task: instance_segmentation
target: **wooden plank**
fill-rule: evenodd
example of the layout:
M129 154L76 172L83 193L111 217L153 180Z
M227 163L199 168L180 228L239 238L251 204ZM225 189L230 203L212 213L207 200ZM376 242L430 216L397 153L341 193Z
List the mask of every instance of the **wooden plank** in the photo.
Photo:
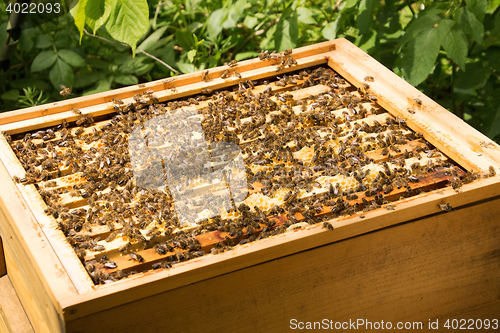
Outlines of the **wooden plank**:
M0 319L5 323L6 332L11 333L34 333L34 331L16 293L8 276L4 276L0 278Z
M341 322L363 319L373 322L423 322L423 330L428 321L439 320L441 328L447 318L496 319L500 310L499 287L500 264L498 260L500 227L497 217L500 212L500 200L498 199L417 220L338 242L256 265L199 282L68 322L68 332L122 332L126 330L149 332L164 330L181 332L190 331L283 331L289 329L292 318L302 321L320 321L325 319ZM325 234L334 237L336 230ZM363 326L360 331L368 331Z
M163 91L155 92L155 96L161 101L166 101L190 96L201 93L202 89L208 88L215 90L225 88L233 85L239 81L247 79L250 80L256 80L268 77L272 75L276 75L275 66L270 67L265 67L247 71L241 79L231 80L215 79L209 82L200 81L176 87L176 92L168 91ZM63 110L60 110L56 113L47 111L50 107L45 106L44 115L40 115L37 111L29 115L29 119L24 116L20 117L18 121L7 123L0 125L0 131L4 131L9 134L14 134L29 131L40 128L53 126L61 124L64 119L69 122L77 120L80 117L71 112L71 107L66 106ZM107 114L114 112L112 98L120 98L115 96L109 99L106 103L102 103L102 98L95 95L92 103L85 102L87 106L79 108L82 114L89 114L93 116L97 116ZM326 63L326 58L319 56L312 56L297 60L299 64L284 70L281 74L317 65ZM129 95L128 98L139 92L147 90L130 87L127 89L133 89ZM110 97L115 95L108 94Z
M98 104L109 103L115 98L123 99L132 97L135 93L140 93L152 88L155 92L168 89L172 86L177 87L195 83L202 83L201 71L165 80L163 79L147 83L142 87L135 85L97 94L70 99L5 113L0 115L0 124L6 124L45 116L69 110L74 107L79 109ZM300 48L294 50L292 56L301 64L286 69L278 74L280 74L311 66L304 59L312 56L316 57L323 52L327 52L332 50L336 47L334 42L324 42ZM249 60L241 61L236 68L242 75L242 79L257 79L247 73L252 70L257 71L265 67L270 67L275 73L276 64L280 60L261 61L257 58ZM226 66L222 66L210 70L212 77L220 76L224 70L229 68ZM227 81L228 85L232 85L239 80L232 78ZM327 59L322 59L319 63L325 63Z
M378 99L378 103L395 116L399 116L406 120L408 126L417 132L421 132L427 140L469 171L474 170L481 173L487 173L490 165L500 166L500 146L481 133L471 127L462 120L433 101L378 62L345 39L338 39L336 42L337 48L328 55L329 59L328 63L330 67L339 73L351 83L359 87L363 84L365 77L369 75L375 77L375 82L370 82L370 90ZM413 99L421 99L421 105L417 104ZM415 110L415 114L408 112L408 108Z
M88 291L94 285L70 244L68 243L64 234L58 227L57 221L53 218L45 214L44 211L47 207L35 185L29 185L13 184L13 180L7 180L7 178L12 179L12 175L19 175L24 174L24 169L13 152L3 135L0 138L0 153L6 169L4 174L6 181L16 187L26 201L26 205L32 211L33 215L50 245L53 248L66 272L70 276L71 280L78 291L82 293Z
M0 196L0 234L4 243L5 254L7 270L12 282L27 313L37 332L50 332L54 333L63 331L61 319L63 315L58 299L68 297L79 294L42 230L21 193L13 182L8 180L10 176L2 163L0 163L0 179L4 179Z
M424 216L441 212L438 203L448 203L455 207L459 207L473 202L500 195L500 177L496 176L463 185L461 193L456 193L451 187L426 193L402 200L395 204L395 211L380 210L376 210L366 213L366 217L362 219L357 215L337 219L333 224L335 228L334 233L318 226L313 226L265 239L235 248L229 252L216 255L209 255L176 265L170 269L137 274L137 275L108 285L96 286L95 292L73 297L61 302L65 312L65 320L69 321L144 298L169 290L262 263L329 243L338 241L404 222L420 218Z

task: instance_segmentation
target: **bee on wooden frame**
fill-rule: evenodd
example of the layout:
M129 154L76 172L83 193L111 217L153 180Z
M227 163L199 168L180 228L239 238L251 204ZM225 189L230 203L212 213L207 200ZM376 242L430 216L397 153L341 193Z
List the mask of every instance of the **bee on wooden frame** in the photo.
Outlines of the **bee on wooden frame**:
M60 85L60 87L62 90L58 93L64 97L67 97L68 95L72 95L72 88L65 87L64 85Z

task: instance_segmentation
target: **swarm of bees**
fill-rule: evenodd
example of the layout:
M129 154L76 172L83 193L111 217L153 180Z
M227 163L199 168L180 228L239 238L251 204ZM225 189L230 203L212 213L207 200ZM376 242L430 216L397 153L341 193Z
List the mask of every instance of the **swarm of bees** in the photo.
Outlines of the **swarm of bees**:
M443 169L455 190L480 176L476 174L460 174L446 158L418 134L409 129L404 119L391 117L377 105L368 85L374 78L367 75L364 86L356 89L330 69L320 67L314 70L303 70L277 77L272 83L243 80L232 90L215 91L205 87L197 97L161 103L150 90L134 95L130 103L117 98L112 101L115 112L109 119L96 123L91 116L77 109L71 110L78 119L73 123L65 122L55 127L34 131L10 140L11 146L25 169L25 174L14 179L23 184L37 184L41 196L47 205L45 213L55 219L96 284L113 282L134 273L135 269L121 269L119 262L131 263L142 269L167 269L179 262L209 254L223 253L236 246L320 222L326 230L335 230L331 218L361 212L363 218L368 211L384 207L389 211L396 208L388 202L419 193L422 180L429 174ZM186 226L179 223L178 214L184 210L196 210L202 200L210 200L215 207L222 205L218 195L193 197L186 206L175 205L172 191L165 183L166 175L160 171L148 174L142 179L135 178L129 149L131 133L152 119L189 105L197 107L205 139L211 148L215 170L232 159L231 151L221 143L234 143L242 150L249 197L225 212ZM169 171L176 177L175 191L193 194L206 184L200 184L195 174L198 170L186 172L182 165ZM260 60L281 59L279 67L296 65L291 49L280 53L262 51ZM185 149L165 158L189 161L197 158L195 152ZM149 262L139 251L152 251L162 259ZM207 244L202 235L216 232L220 240ZM306 96L299 94L305 88L317 88L317 92ZM208 79L209 71L204 71L203 80ZM232 72L228 69L222 75L226 77ZM188 130L191 122L187 120L184 124ZM224 175L226 180L232 177L230 172ZM236 61L227 65L234 69ZM241 76L235 69L232 75ZM201 218L205 213L196 211Z

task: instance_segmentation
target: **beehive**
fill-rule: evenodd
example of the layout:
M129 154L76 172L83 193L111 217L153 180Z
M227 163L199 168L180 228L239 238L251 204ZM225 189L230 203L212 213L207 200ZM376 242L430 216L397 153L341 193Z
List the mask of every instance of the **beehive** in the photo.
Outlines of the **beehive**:
M4 240L7 271L37 332L102 332L167 329L181 331L235 329L240 331L289 328L289 320L299 316L294 302L301 303L300 317L307 322L334 316L339 321L354 319L356 314L387 320L416 320L408 311L415 295L425 295L419 319L464 313L487 318L500 303L491 292L499 288L490 278L499 277L500 269L494 259L498 248L499 223L494 219L500 187L497 174L500 158L500 147L446 111L344 39L277 54L264 54L257 59L193 74L5 114L1 119L3 178L1 235ZM155 155L130 156L133 133L149 136L149 148L153 146L146 122L186 107L194 109L204 133L197 139L209 142L212 171L227 164L227 158L215 148L228 141L236 144L245 163L246 195L219 212L198 203L201 194L221 193L232 188L219 178L210 183L195 177L188 181L180 175L168 179L171 189L150 179L141 184L134 170L134 161L141 160L139 168L146 169ZM195 217L179 222L180 208L174 204L174 185L194 195L188 204ZM383 318L398 297L384 279L392 277L408 301ZM388 291L388 297L356 286L370 276L378 288ZM470 283L479 283L474 309L458 297L470 296ZM433 273L444 267L461 277L455 282ZM436 299L446 299L437 313L432 313ZM417 269L424 282L410 283ZM360 292L367 304L351 299ZM334 299L326 301L327 293L336 292ZM359 265L356 275L348 266ZM482 215L481 225L472 219ZM184 159L196 158L187 151ZM276 314L278 304L286 310ZM424 283L435 283L426 291ZM328 304L318 312L317 304ZM369 310L381 302L382 308Z

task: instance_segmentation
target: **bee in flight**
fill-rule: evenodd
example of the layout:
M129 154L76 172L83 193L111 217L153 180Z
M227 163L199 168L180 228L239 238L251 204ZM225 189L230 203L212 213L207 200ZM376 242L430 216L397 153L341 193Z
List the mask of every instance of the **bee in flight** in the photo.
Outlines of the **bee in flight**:
M70 88L65 87L64 85L60 85L60 88L63 89L59 92L61 96L67 97L68 95L72 95L72 89Z

